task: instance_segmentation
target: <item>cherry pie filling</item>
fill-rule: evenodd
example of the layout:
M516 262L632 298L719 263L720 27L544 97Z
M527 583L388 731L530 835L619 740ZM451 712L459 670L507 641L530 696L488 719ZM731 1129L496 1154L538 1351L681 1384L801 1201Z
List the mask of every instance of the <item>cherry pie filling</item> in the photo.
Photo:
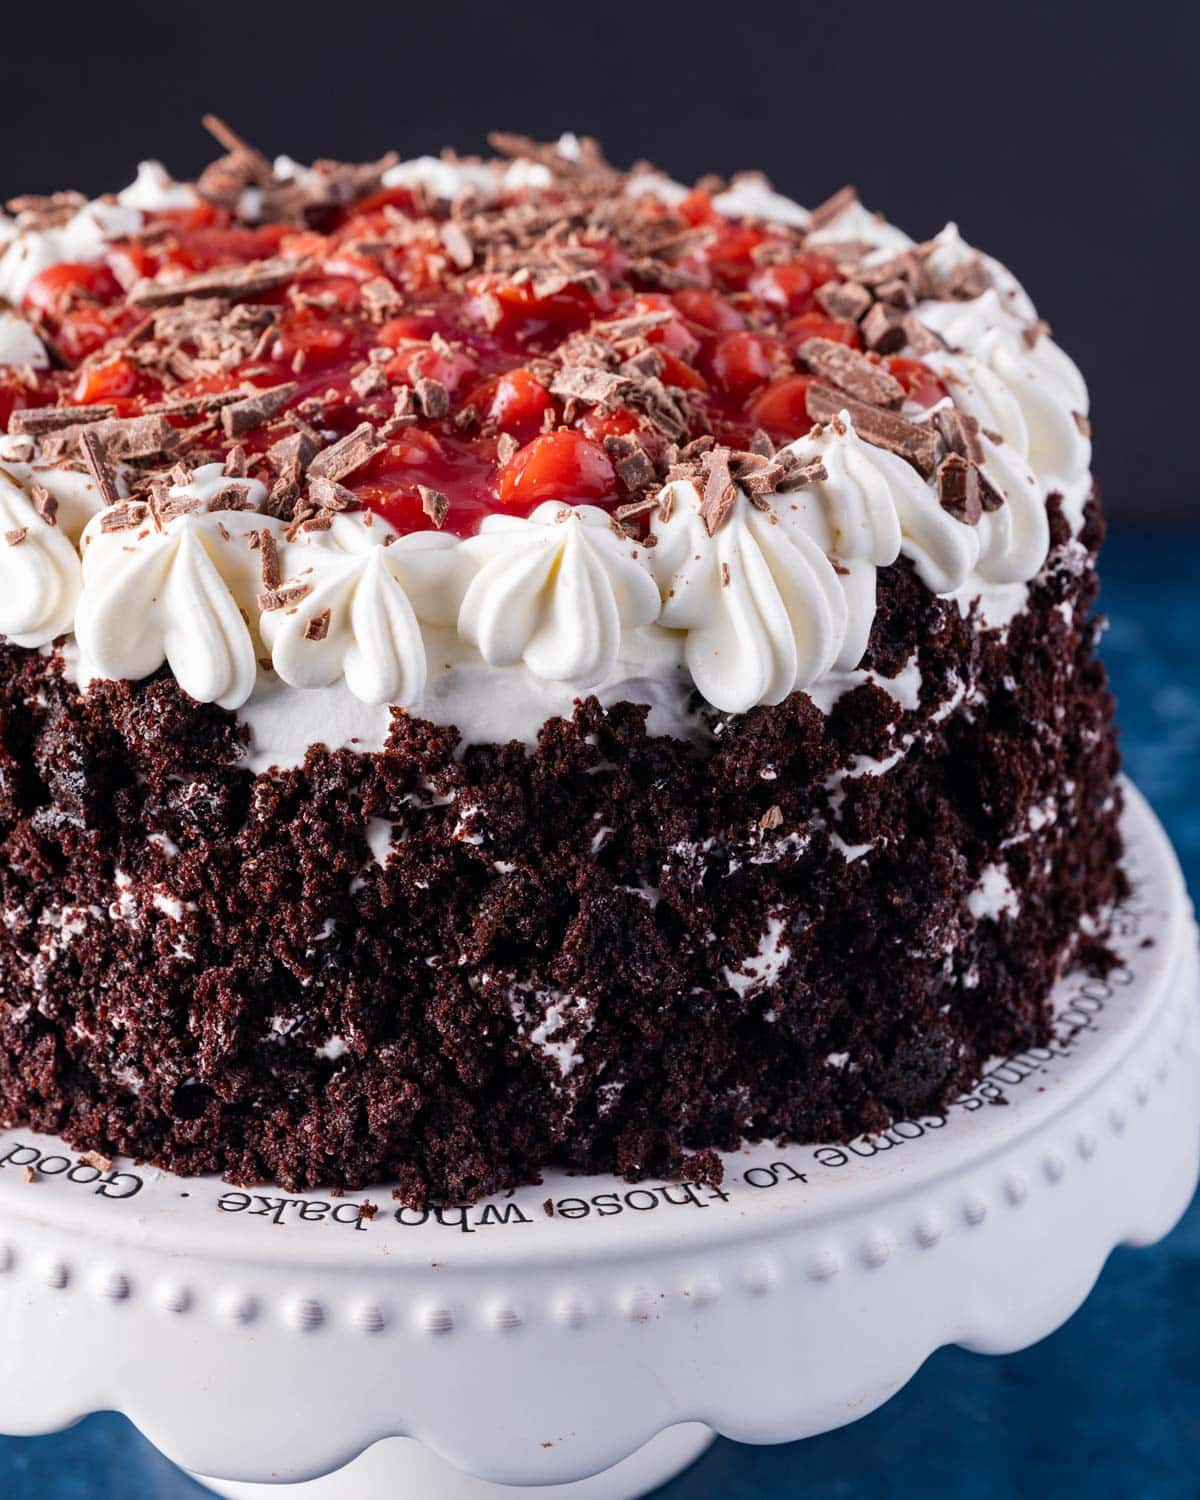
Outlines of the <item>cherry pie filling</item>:
M814 336L863 348L856 324L826 315L814 298L819 286L842 278L835 259L802 248L788 232L722 217L701 190L664 215L708 232L674 262L688 285L666 291L645 283L619 240L598 237L585 243L601 273L587 282L537 295L533 283L488 270L457 274L440 243L429 237L395 243L395 218L447 218L401 189L381 191L342 210L324 233L287 225L239 226L226 210L210 205L151 215L138 237L112 243L100 264L55 264L30 283L22 303L53 351L55 369L0 372L0 426L18 409L50 405L111 405L119 417L137 416L167 400L296 384L283 412L241 438L253 474L258 457L285 432L289 410L336 437L368 420L391 431L383 448L344 483L399 534L434 527L421 487L446 497L443 530L469 536L490 513L525 515L543 501L588 502L612 509L630 500L605 440L633 436L656 458L669 441L647 417L619 399L591 405L555 396L548 387L545 359L573 335L616 320L637 318L653 324L642 335L659 356L661 378L686 415L690 436L712 433L719 442L743 449L762 430L778 445L811 430L806 398L812 378L797 351ZM127 290L143 278L188 276L276 257L297 262L293 278L252 301L277 308L272 332L251 358L177 382L136 356L153 314L127 299ZM190 466L223 458L229 446L217 421L194 414L169 417L184 439L181 455ZM933 372L916 360L891 355L878 361L903 384L909 403L928 408L947 393ZM445 415L410 413L405 425L394 422L397 395L423 381L437 382L450 398ZM362 288L383 276L397 295L382 320Z

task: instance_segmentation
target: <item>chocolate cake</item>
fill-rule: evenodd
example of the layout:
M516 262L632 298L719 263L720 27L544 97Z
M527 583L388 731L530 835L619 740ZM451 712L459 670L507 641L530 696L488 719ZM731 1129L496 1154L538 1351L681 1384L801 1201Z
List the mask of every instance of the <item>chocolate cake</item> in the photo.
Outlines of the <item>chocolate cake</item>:
M810 213L752 174L686 189L648 165L618 172L589 140L493 137L494 158L274 163L212 120L225 154L190 185L144 163L131 189L91 203L72 193L13 201L0 255L0 695L0 1118L176 1170L301 1188L393 1183L406 1203L460 1202L535 1179L544 1167L718 1180L721 1151L748 1139L839 1140L948 1105L994 1055L1046 1041L1050 988L1072 964L1096 961L1105 910L1123 892L1112 702L1095 651L1095 558L1101 541L1083 382L1010 272L947 229L919 244L842 191Z

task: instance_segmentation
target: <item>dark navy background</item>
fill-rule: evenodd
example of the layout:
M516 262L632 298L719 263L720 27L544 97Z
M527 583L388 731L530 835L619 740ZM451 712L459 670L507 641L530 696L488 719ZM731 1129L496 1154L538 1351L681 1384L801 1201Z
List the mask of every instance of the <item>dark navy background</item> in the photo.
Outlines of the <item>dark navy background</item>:
M1027 1495L1095 1500L1195 1500L1200 1494L1200 1198L1179 1228L1159 1247L1116 1251L1088 1302L1060 1332L1029 1350L999 1359L942 1349L891 1403L858 1423L823 1437L777 1448L751 1448L720 1441L693 1469L660 1492L660 1500L1023 1500ZM1194 898L1200 891L1200 536L1116 532L1105 553L1103 606L1112 620L1104 651L1120 698L1127 768L1159 812L1176 843ZM103 1414L58 1437L0 1440L0 1495L6 1500L200 1500L203 1492L172 1470L121 1418Z
M449 146L479 152L491 127L555 138L564 129L599 135L618 165L649 156L682 179L759 167L785 192L811 205L852 179L866 201L921 238L955 217L966 237L1010 264L1087 378L1108 452L1103 472L1110 511L1139 524L1171 517L1198 526L1194 446L1200 367L1200 301L1194 288L1196 153L1200 138L1200 7L1188 0L920 0L853 0L779 0L583 5L564 0L467 0L331 5L328 0L120 0L5 0L0 36L0 197L72 187L94 193L123 187L139 157L158 156L179 176L191 176L216 153L198 119L213 110L270 154L366 160L392 147L409 156Z

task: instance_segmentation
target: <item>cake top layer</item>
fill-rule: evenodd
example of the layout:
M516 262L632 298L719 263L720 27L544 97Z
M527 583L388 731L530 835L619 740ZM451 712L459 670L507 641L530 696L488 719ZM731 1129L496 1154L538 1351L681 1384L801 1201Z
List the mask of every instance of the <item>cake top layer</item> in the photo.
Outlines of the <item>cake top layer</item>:
M0 630L23 644L41 645L72 628L99 675L140 677L167 660L190 693L232 706L250 696L261 667L305 687L343 676L360 698L416 705L425 689L427 629L451 630L486 662L585 687L611 676L631 632L678 632L688 669L708 701L729 710L772 701L861 656L873 611L874 569L905 553L937 593L1028 580L1045 560L1047 493L1081 508L1088 466L1086 391L1014 278L948 229L919 245L841 192L811 214L753 175L684 188L647 166L619 173L592 143L565 136L555 147L497 135L494 160L385 158L369 165L273 163L213 121L227 153L189 186L147 163L125 193L89 204L72 194L15 201L0 264L3 452ZM164 615L159 630L130 631L129 611Z

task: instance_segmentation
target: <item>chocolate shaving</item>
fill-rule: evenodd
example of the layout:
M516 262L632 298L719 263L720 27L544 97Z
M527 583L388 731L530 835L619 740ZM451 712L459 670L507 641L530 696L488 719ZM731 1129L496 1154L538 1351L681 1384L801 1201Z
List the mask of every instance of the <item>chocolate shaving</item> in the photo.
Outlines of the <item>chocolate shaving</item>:
M601 404L612 400L629 386L628 378L600 368L576 365L566 367L556 372L549 387L551 394L563 399L575 400L590 404Z
M266 527L256 533L261 557L261 572L263 585L266 590L271 591L277 590L282 581L281 567L278 546L274 534Z
M22 227L29 223L39 227L64 221L87 203L85 195L77 191L66 190L46 195L36 194L22 194L6 200L5 207L9 213L22 219Z
M109 403L79 406L44 407L16 410L11 414L8 424L8 433L36 436L77 425L112 418L117 408Z
M442 383L429 377L421 376L414 383L413 389L417 404L421 412L426 418L435 419L445 417L449 412L450 406L449 393Z
M9 529L5 531L4 535L6 543L11 547L19 545L25 541L28 534L28 527Z
M309 466L309 476L339 480L366 464L386 444L377 434L371 423L364 421L351 432L318 453Z
M314 476L310 474L307 490L309 499L322 510L339 512L358 507L360 503L358 497L352 490L332 479L321 475Z
M448 498L443 492L424 485L418 485L417 488L424 514L432 520L435 527L440 529L443 525L449 510L450 503Z
M441 225L440 230L441 241L451 260L459 270L467 270L473 265L475 258L475 250L471 238L461 224L453 220L449 220Z
M669 308L592 323L590 331L593 335L614 343L643 337L648 333L672 323L677 315Z
M30 495L31 502L35 511L41 520L48 526L53 526L57 524L58 501L44 486L35 483L31 486Z
M367 281L362 285L360 293L364 308L372 322L383 322L392 312L403 304L403 300L398 291L387 278L380 276Z
M890 288L890 296L895 296L894 286L898 282L906 286L915 299L936 296L936 289L930 279L925 260L917 250L905 249L883 261L859 267L856 273L857 279L874 291L877 297L881 288Z
M1031 350L1035 349L1042 336L1049 337L1051 333L1050 325L1044 320L1038 319L1025 325L1021 331L1021 338L1026 347Z
M518 451L520 446L515 437L506 432L501 434L497 440L496 458L499 465L503 466L510 462Z
M701 501L700 514L710 536L715 534L734 506L737 495L737 488L733 481L730 470L730 449L722 447L715 447L703 455L700 463L705 482Z
M162 281L146 278L135 283L127 293L127 300L136 306L165 307L181 303L190 298L222 297L232 301L240 301L273 289L293 279L304 268L304 263L296 260L274 258L240 266L216 269L169 281Z
M859 352L833 340L813 337L801 343L798 352L813 373L823 381L844 391L856 399L873 406L892 407L900 405L905 395L904 387L888 371L873 363Z
M98 489L106 507L117 502L120 498L118 486L107 457L104 445L95 432L85 428L79 436L79 445L87 471Z
M979 492L980 503L984 512L992 512L998 510L1006 502L1003 494L992 484L981 466L977 466L975 471Z
M860 324L862 337L868 348L879 354L894 354L906 345L907 337L903 323L903 316L899 309L877 301L871 308Z
M271 388L259 390L244 398L222 408L220 414L221 425L228 438L238 437L260 426L278 413L295 394L298 388L294 382L287 382Z
M312 641L320 641L325 639L328 632L331 616L331 610L327 608L309 619L306 623L303 633L304 639Z
M274 177L274 170L271 163L264 154L252 147L219 117L211 113L206 113L201 120L202 125L225 149L231 157L243 159L261 181L270 182Z
M912 309L914 302L914 293L909 281L899 277L881 283L874 288L875 296L877 300L897 309L904 310Z
M148 506L141 501L125 500L119 502L100 514L100 528L102 532L111 532L136 528L143 524L148 513Z
M809 416L817 422L834 421L843 410L848 413L859 436L865 441L895 453L908 461L927 478L933 473L937 454L936 433L931 427L913 423L895 413L857 401L828 386L815 382L809 387L806 398Z
M937 489L939 504L954 518L968 525L977 525L981 518L982 512L976 466L957 453L949 453L942 460L937 469Z
M350 379L350 387L360 399L364 400L388 390L388 382L384 371L378 364L370 363Z
M991 278L981 257L973 256L954 268L943 283L941 290L943 297L950 299L965 300L972 300L982 295L991 286Z
M298 475L306 469L318 450L317 445L306 431L297 431L273 443L267 450L266 456L271 467L278 473L286 472L294 467Z
M631 435L611 435L604 440L605 449L612 460L614 469L626 489L635 493L655 480L656 474L654 463L643 445Z
M660 506L660 498L657 494L644 496L638 500L626 503L617 507L613 514L619 522L624 522L649 513Z
M1090 439L1092 435L1092 428L1089 418L1084 413L1077 411L1072 411L1072 417L1079 433L1085 438Z
M271 612L298 603L311 592L311 587L308 583L294 582L274 589L266 590L259 594L257 601L260 609L264 612Z
M817 302L830 316L849 321L857 321L870 308L872 301L871 293L864 287L853 281L830 281L818 288L814 295Z
M818 456L803 463L792 451L785 450L765 464L739 473L738 478L748 498L755 503L770 493L784 493L827 480L828 473L822 460Z
M145 415L173 416L186 420L201 415L216 412L243 399L244 391L234 390L166 400L147 406L144 410Z
M852 185L845 185L813 209L810 216L809 227L810 232L823 228L859 201L857 191Z
M907 313L902 316L901 325L905 333L909 349L917 357L945 349L946 345L939 335L926 325L913 313Z
M975 417L954 407L943 407L934 412L934 421L948 450L976 464L983 462L983 451L979 438L979 422Z
M77 446L83 433L92 432L103 445L108 461L143 459L169 455L178 444L178 432L161 416L142 416L123 419L117 418L59 429L49 434L43 447L47 456L57 456Z
M840 265L857 267L852 274L858 279L863 281L867 279L866 268L858 264L877 247L868 242L860 239L845 239L843 240L823 240L817 248L819 254L833 259Z

